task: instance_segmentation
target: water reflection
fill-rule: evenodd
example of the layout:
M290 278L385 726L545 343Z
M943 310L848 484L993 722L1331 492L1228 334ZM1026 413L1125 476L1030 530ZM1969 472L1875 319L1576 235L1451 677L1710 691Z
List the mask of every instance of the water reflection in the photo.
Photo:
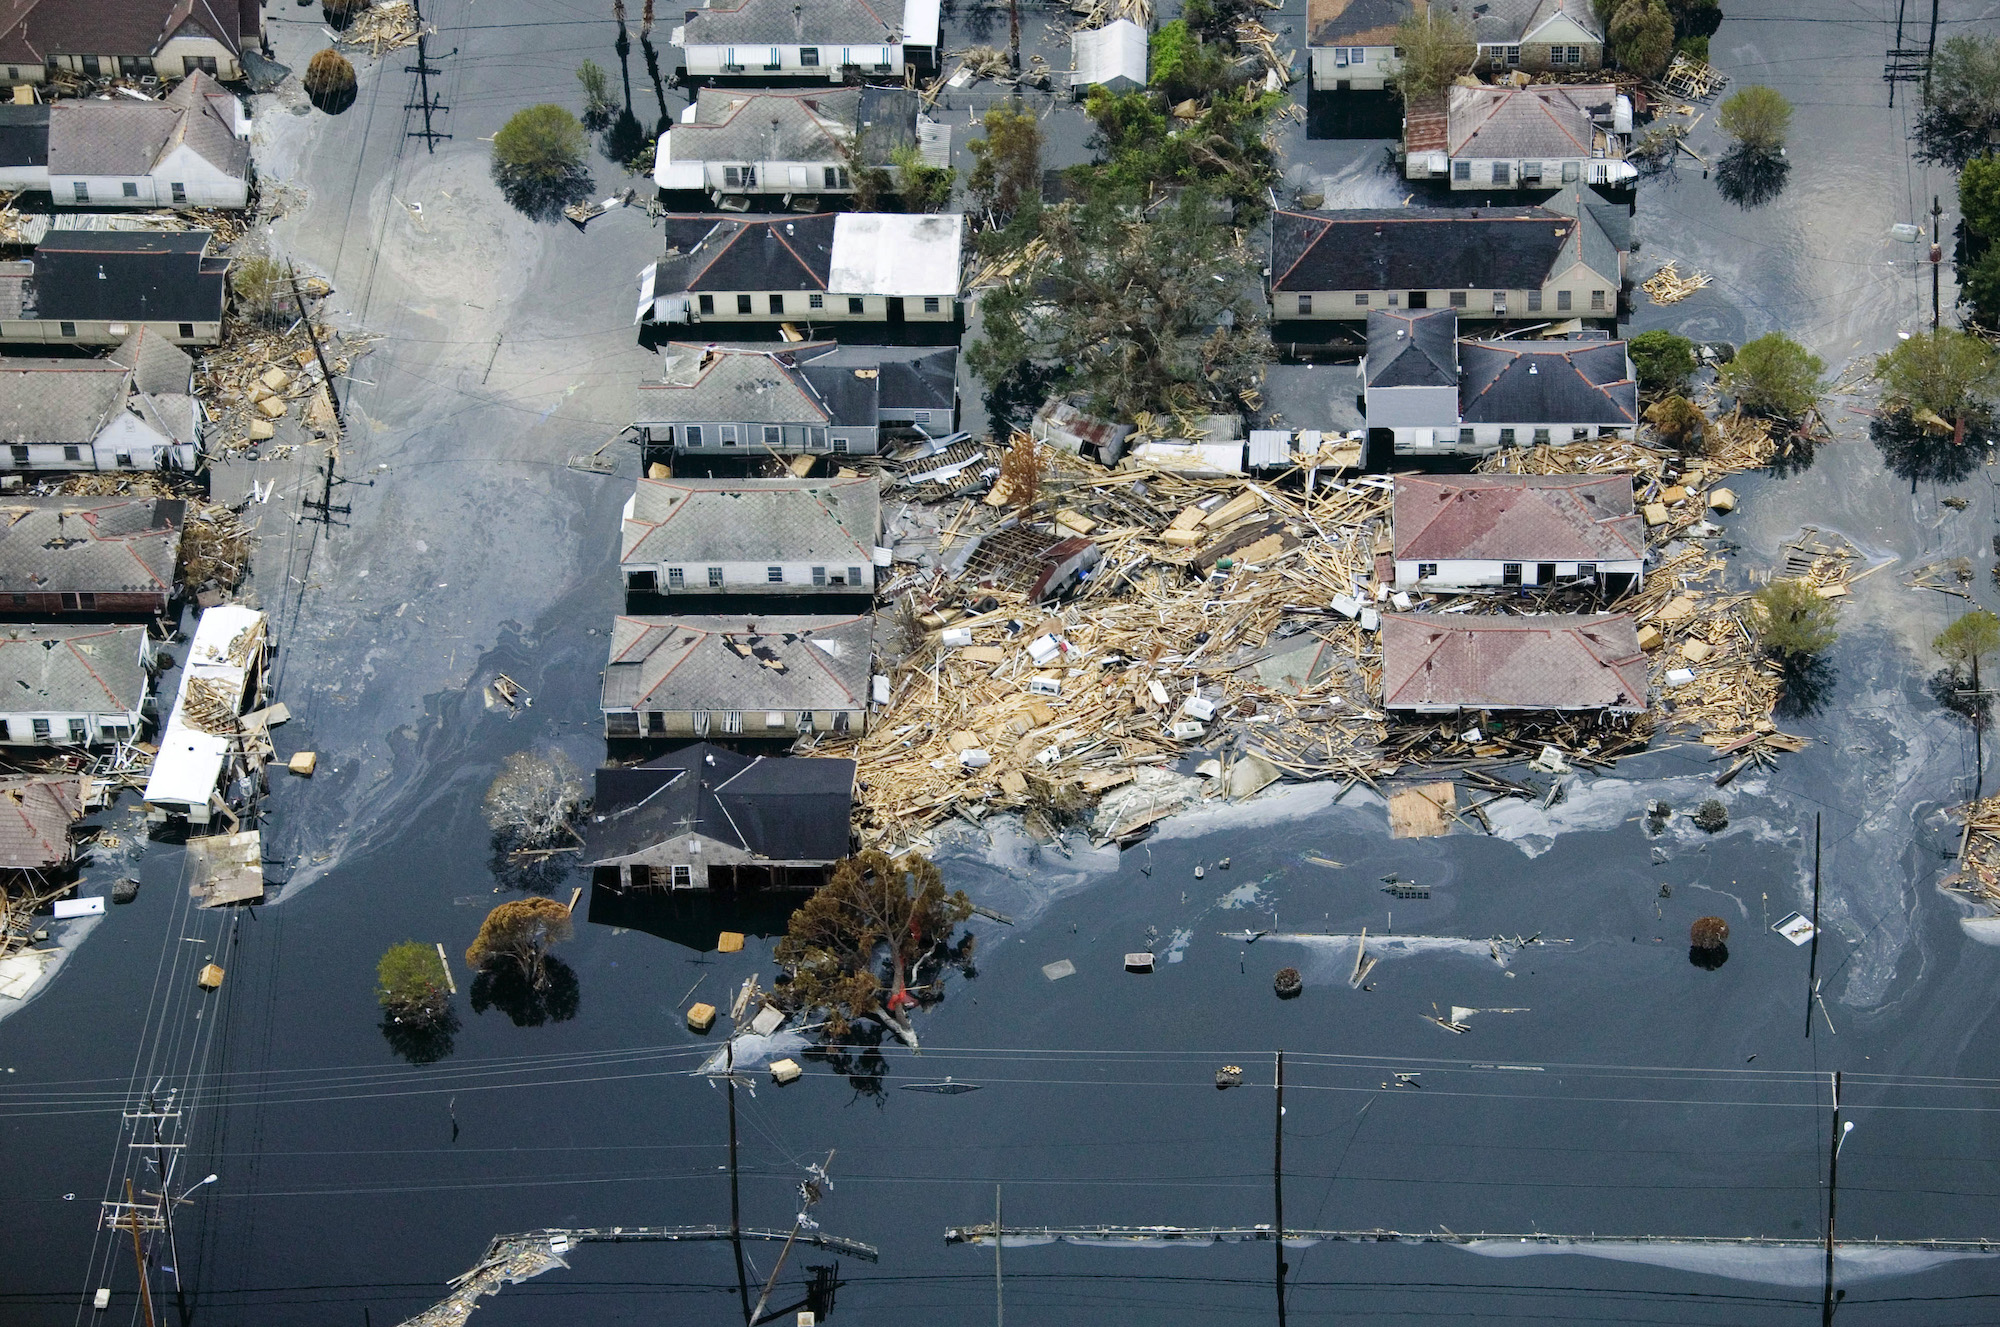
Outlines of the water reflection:
M1870 425L1870 435L1891 472L1915 485L1921 481L1948 484L1961 482L1971 476L1985 460L1984 450L1969 439L1956 441L1953 434L1934 432L1917 423L1906 414L1878 416Z
M595 191L594 182L587 170L579 166L555 175L529 174L507 170L496 158L493 167L493 177L506 201L518 211L535 221L550 222L560 217L564 208L589 196Z
M1775 717L1784 720L1810 718L1822 713L1830 701L1838 678L1837 668L1822 656L1804 658L1788 657L1783 666L1779 695L1774 710Z
M1724 198L1747 210L1771 201L1784 189L1791 167L1789 160L1780 153L1773 153L1744 144L1739 144L1722 155L1714 169L1718 188Z
M1711 947L1691 944L1688 957L1691 964L1706 971L1712 971L1718 969L1728 961L1729 953L1726 944L1717 944Z
M1984 730L1991 724L1991 701L1982 688L1975 688L1969 675L1954 665L1939 669L1928 679L1927 688L1933 699L1943 708L1963 718L1975 727Z
M886 1105L886 1080L890 1065L879 1049L881 1028L857 1026L849 1035L856 1039L853 1045L830 1045L813 1047L804 1054L822 1061L834 1072L845 1076L854 1092L853 1102L870 1098L880 1110Z
M514 965L508 964L482 971L474 979L469 992L474 1013L484 1013L490 1007L504 1013L518 1028L574 1020L580 1007L580 985L575 971L558 957L551 955L543 959L545 981L539 989Z
M390 1015L383 1019L380 1029L392 1052L414 1065L428 1065L440 1061L453 1053L456 1033L462 1028L456 1007L448 1006L441 1018L427 1022L407 1022Z

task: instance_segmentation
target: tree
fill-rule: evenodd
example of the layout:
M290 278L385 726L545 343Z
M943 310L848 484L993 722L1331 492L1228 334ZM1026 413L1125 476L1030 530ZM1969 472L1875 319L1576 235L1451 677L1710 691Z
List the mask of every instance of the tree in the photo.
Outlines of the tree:
M1642 78L1658 78L1671 62L1675 37L1673 19L1661 0L1625 0L1612 18L1607 33L1609 47L1614 59L1625 70Z
M1958 618L1934 639L1932 646L1935 652L1955 668L1975 666L1979 659L2000 650L2000 617L1985 609L1974 609Z
M1171 104L1213 94L1240 80L1232 71L1224 44L1204 42L1183 18L1161 25L1149 43L1150 85L1160 91Z
M1146 92L1112 93L1101 87L1092 88L1084 107L1097 126L1090 145L1103 153L1098 163L1069 170L1068 177L1079 193L1144 209L1170 187L1196 187L1233 205L1238 224L1255 225L1269 209L1267 190L1279 180L1275 151L1269 137L1271 116L1292 102L1286 91L1265 92L1247 84L1240 92L1211 96L1192 121L1170 120L1159 105L1159 98Z
M579 770L560 750L546 753L517 752L507 757L484 797L484 813L495 833L515 848L546 846L564 836L580 809L585 788Z
M905 1010L916 1002L910 991L949 955L950 931L972 914L972 904L963 892L947 893L936 865L914 853L896 859L875 848L838 862L828 883L794 912L774 958L790 975L785 998L797 1010L825 1010L830 1037L843 1038L856 1020L869 1019L893 1027L907 1040L913 1038Z
M356 96L357 84L355 71L350 61L330 46L315 54L309 63L301 83L310 103L329 114L338 114L351 106Z
M915 146L906 144L895 149L890 157L895 169L896 191L905 210L924 213L939 213L950 203L956 177L955 171L950 166L934 167L926 164Z
M252 320L266 323L282 319L292 301L291 289L285 267L266 255L255 255L236 261L229 270L229 283L243 314Z
M1949 327L1930 332L1915 333L1876 360L1876 374L1884 386L1885 402L1895 409L1922 419L1927 415L1938 421L1937 427L1961 428L1968 419L1984 419L1990 412L1995 392L2000 389L2000 353L1983 339Z
M1406 103L1441 93L1459 76L1470 73L1478 56L1472 30L1454 13L1446 13L1434 6L1405 17L1398 26L1395 44L1404 52L1397 84Z
M1960 270L1961 297L1971 308L1974 320L1989 328L2000 327L2000 242L1988 247L1985 253L1975 262Z
M1724 918L1713 916L1697 918L1690 928L1690 942L1693 947L1701 949L1714 949L1722 947L1730 934L1729 925Z
M1031 435L1025 432L1017 432L1001 459L998 486L1012 504L1024 512L1031 510L1039 498L1043 484L1044 462L1040 450Z
M539 219L552 219L566 203L582 196L589 186L585 163L587 141L582 124L567 110L554 104L541 104L518 111L495 135L493 149L493 173L503 192L516 207Z
M2000 241L2000 156L1988 154L1967 163L1960 175L1958 185L1960 206L1968 229L1987 241Z
M1626 345L1636 368L1640 390L1649 394L1681 392L1696 368L1694 341L1662 329L1656 329L1633 336Z
M594 61L586 58L577 68L576 77L581 85L585 96L585 110L581 122L590 129L601 129L609 125L615 105L612 99L606 71Z
M1781 333L1771 333L1743 345L1733 360L1722 368L1720 377L1723 387L1734 395L1739 405L1754 413L1791 419L1800 418L1815 406L1823 389L1824 361Z
M478 972L511 964L530 987L539 991L548 984L545 960L550 945L571 938L574 928L569 910L557 901L539 895L498 904L487 916L465 957L468 966Z
M1832 602L1820 596L1814 586L1800 579L1775 579L1755 593L1753 601L1758 619L1756 626L1759 644L1766 652L1793 661L1809 658L1829 649L1837 638L1837 612Z
M1036 227L1047 253L983 296L981 336L967 353L971 368L996 392L1020 374L1047 373L1049 388L1084 392L1090 413L1128 419L1141 410L1162 414L1236 410L1237 393L1255 385L1271 351L1254 262L1202 192L1192 189L1149 219L1111 202L1097 201L1043 208Z
M2000 35L1966 34L1949 38L1938 48L1922 110L1912 134L1919 160L1960 170L1975 157L1990 152L2000 127Z
M1041 150L1043 139L1038 117L1032 112L1000 104L988 110L983 118L984 138L972 140L967 146L975 161L967 185L976 205L1004 226L1023 206L1038 203L1041 189Z
M1759 85L1750 85L1739 89L1723 101L1718 111L1718 123L1722 130L1750 148L1768 153L1776 153L1782 148L1792 118L1792 109L1788 101L1774 89Z
M413 941L404 941L391 947L378 962L377 1000L389 1017L397 1023L419 1027L436 1024L443 1019L450 1005L450 982L437 948Z
M1700 410L1684 396L1672 395L1663 398L1645 410L1645 419L1652 424L1666 442L1678 450L1687 451L1699 443L1705 432L1707 420Z

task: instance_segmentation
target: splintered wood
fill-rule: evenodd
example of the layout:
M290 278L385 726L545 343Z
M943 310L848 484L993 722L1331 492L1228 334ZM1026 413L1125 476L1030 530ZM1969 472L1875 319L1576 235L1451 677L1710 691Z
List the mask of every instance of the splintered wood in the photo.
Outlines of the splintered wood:
M407 0L388 0L362 11L339 36L339 44L354 47L367 47L371 54L379 58L385 52L415 45L419 34L419 21L414 6ZM428 33L435 29L424 29Z
M1679 274L1676 262L1668 261L1641 285L1657 305L1671 305L1710 285L1712 280L1707 273L1696 272L1684 277Z
M299 408L297 416L309 434L333 438L336 423L310 336L302 321L294 321L284 330L258 330L244 321L231 321L224 343L203 356L197 369L197 393L222 425L207 438L210 449L232 452L269 443L296 403ZM367 343L344 340L328 325L315 328L335 377L347 374L353 357L366 352ZM329 293L326 283L301 281L309 298Z
M1951 814L1963 826L1957 874L1947 882L1947 887L1979 899L1995 912L2000 914L2000 795L1955 808Z

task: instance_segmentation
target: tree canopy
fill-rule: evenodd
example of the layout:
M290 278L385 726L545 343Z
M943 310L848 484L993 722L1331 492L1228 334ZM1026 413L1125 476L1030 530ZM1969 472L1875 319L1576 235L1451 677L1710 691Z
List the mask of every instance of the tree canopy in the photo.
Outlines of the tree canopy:
M1688 450L1700 441L1706 429L1706 419L1698 407L1682 395L1668 395L1646 409L1643 416L1659 433L1664 441L1678 450Z
M1757 633L1759 644L1768 652L1792 661L1817 655L1831 647L1837 638L1837 612L1832 602L1822 597L1809 582L1793 579L1775 579L1752 596L1758 614Z
M531 896L500 904L489 913L465 956L467 965L477 972L512 963L531 988L540 989L548 983L544 961L550 946L573 936L573 923L568 909L561 903L547 897Z
M1648 394L1677 393L1683 389L1696 368L1694 341L1663 329L1655 329L1632 336L1627 345L1637 373L1640 389Z
M1982 338L1949 327L1914 334L1877 359L1876 373L1884 388L1885 400L1891 407L1915 415L1929 415L1955 426L1968 419L1984 419L1991 411L1995 393L2000 390L2000 352Z
M378 1002L392 1019L400 1023L419 1026L436 1023L444 1017L450 1003L450 982L438 949L415 941L403 941L387 950L378 963L377 984Z
M1746 343L1720 372L1721 382L1743 408L1754 413L1793 419L1802 417L1817 404L1823 385L1824 361L1788 337L1774 332Z
M1413 12L1402 20L1397 29L1396 45L1403 51L1398 86L1406 102L1434 95L1449 87L1456 77L1470 72L1478 56L1472 30L1454 14L1437 7L1430 7L1421 12Z
M568 110L553 104L539 104L519 111L495 134L493 150L496 163L506 174L524 180L555 181L565 179L583 166L587 141L581 123Z
M1661 0L1624 0L1613 14L1607 30L1609 49L1620 67L1643 78L1656 78L1665 71L1672 58L1675 36L1673 18Z
M2000 242L1988 246L1982 257L1960 271L1961 298L1971 307L1973 319L1987 328L2000 327Z
M968 178L968 188L977 206L1004 226L1021 208L1038 204L1041 190L1041 150L1043 137L1036 113L1002 104L990 108L981 120L985 136L966 144L975 162Z
M483 808L490 826L513 847L538 847L563 838L580 807L585 789L580 772L564 753L554 750L545 753L517 752L507 756L485 795Z
M1924 103L1912 133L1918 159L1960 170L1975 157L1991 152L1995 133L2000 131L2000 35L1962 34L1948 38L1937 50Z
M2000 617L1985 609L1974 609L1959 617L1933 640L1933 650L1953 666L1969 666L1978 659L2000 650Z
M1718 124L1723 131L1751 148L1768 153L1775 152L1783 146L1792 116L1791 103L1774 89L1759 84L1740 88L1723 101L1718 111Z

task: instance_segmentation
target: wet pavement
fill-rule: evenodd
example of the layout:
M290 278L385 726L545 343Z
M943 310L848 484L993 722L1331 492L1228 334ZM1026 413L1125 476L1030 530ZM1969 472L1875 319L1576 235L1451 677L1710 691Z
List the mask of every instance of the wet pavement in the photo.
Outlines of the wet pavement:
M1680 817L1649 837L1648 799L1687 809L1713 792L1707 751L1668 743L1543 812L1509 811L1494 837L1392 842L1373 794L1318 785L1179 821L1128 854L965 835L945 852L946 877L1017 924L978 923L977 973L921 1018L922 1055L895 1047L740 1097L746 1222L788 1226L805 1164L837 1148L822 1226L881 1248L879 1264L841 1260L840 1320L982 1321L994 1310L991 1249L944 1246L945 1226L991 1220L997 1185L1009 1224L1238 1225L1272 1220L1273 1053L1286 1051L1285 1219L1287 1226L1815 1237L1821 1227L1828 1071L1847 1072L1840 1232L1851 1239L1993 1235L1996 951L1960 925L1966 907L1936 887L1956 840L1937 812L1971 788L1971 734L1930 700L1928 639L1967 605L1900 579L1937 557L1990 562L1997 512L1988 466L1949 486L1892 473L1858 416L1838 408L1835 440L1802 473L1742 477L1727 534L1746 580L1806 525L1847 536L1880 565L1847 599L1825 708L1785 724L1815 745L1723 791L1732 824L1711 838ZM93 1205L127 1165L118 1112L157 1078L190 1082L188 1178L217 1174L183 1209L176 1234L188 1322L235 1324L395 1322L434 1300L496 1233L537 1227L726 1221L726 1103L694 1070L717 1046L683 1030L678 1010L772 968L768 935L734 956L711 952L716 916L661 914L585 922L559 955L575 977L573 1007L513 1011L462 995L447 1055L413 1065L384 1036L371 990L376 957L405 937L461 949L501 897L478 797L507 753L556 745L585 767L599 759L596 678L617 593L611 542L634 462L603 478L563 468L625 425L640 351L627 312L656 237L638 212L535 226L497 201L482 141L522 104L576 100L571 69L587 55L617 71L611 22L575 9L447 0L432 5L451 139L434 155L406 138L404 58L363 63L358 104L336 120L274 112L258 130L266 177L303 183L311 205L278 225L278 243L335 282L340 321L383 338L354 368L347 516L330 528L292 518L309 474L295 459L267 518L257 589L277 620L283 746L322 753L311 782L276 776L268 844L287 885L272 904L227 918L188 910L177 848L149 847L137 901L109 912L43 995L0 1023L0 1133L9 1162L0 1320L80 1323L89 1291L109 1283L120 1320L136 1320L130 1257L93 1228ZM1776 85L1799 105L1787 187L1754 211L1727 202L1693 164L1640 188L1641 276L1668 257L1715 274L1711 291L1632 321L1729 341L1787 329L1840 368L1928 318L1928 272L1890 233L1950 182L1910 164L1878 74L1895 8L1884 0L1814 10L1736 0L1712 50L1726 73ZM1289 1314L1322 1320L1798 1322L1818 1301L1817 1272L1772 1254L1713 1254L1679 1268L1567 1255L1502 1259L1434 1246L1328 1245L1290 1251ZM1035 1321L1192 1323L1276 1313L1269 1245L1150 1250L1045 1245L1005 1251L1007 1307ZM584 1247L560 1270L484 1303L478 1322L718 1320L738 1294L726 1245ZM1842 1320L1955 1324L1992 1318L2000 1268L1969 1259L1851 1284ZM1401 199L1378 140L1317 140L1290 126L1287 159L1339 203ZM1809 902L1814 815L1824 842L1823 1013L1807 1038L1807 957L1768 925ZM1730 920L1729 961L1711 972L1689 963L1687 924L1701 914ZM273 9L280 57L297 64L319 43L317 10ZM534 694L526 711L489 708L481 685L503 671ZM1347 985L1363 926L1386 954L1362 991ZM193 997L190 964L216 953L230 971L221 993ZM1083 127L1052 114L1053 161L1082 158ZM1992 3L1945 4L1945 33L1997 17ZM1124 973L1121 955L1152 944L1166 957L1150 977ZM1425 1019L1454 1005L1479 1009L1459 1036ZM1388 874L1432 886L1428 901L1383 893ZM949 1076L979 1090L946 1096L901 1089ZM780 1304L826 1254L787 1263ZM1304 996L1280 1002L1271 975L1302 971ZM637 45L629 63L639 106L654 98ZM1496 962L1488 937L1540 937ZM946 103L962 124L991 84ZM1303 31L1302 0L1266 22ZM1244 1068L1243 1087L1212 1086L1222 1064ZM600 197L628 181L600 159Z

